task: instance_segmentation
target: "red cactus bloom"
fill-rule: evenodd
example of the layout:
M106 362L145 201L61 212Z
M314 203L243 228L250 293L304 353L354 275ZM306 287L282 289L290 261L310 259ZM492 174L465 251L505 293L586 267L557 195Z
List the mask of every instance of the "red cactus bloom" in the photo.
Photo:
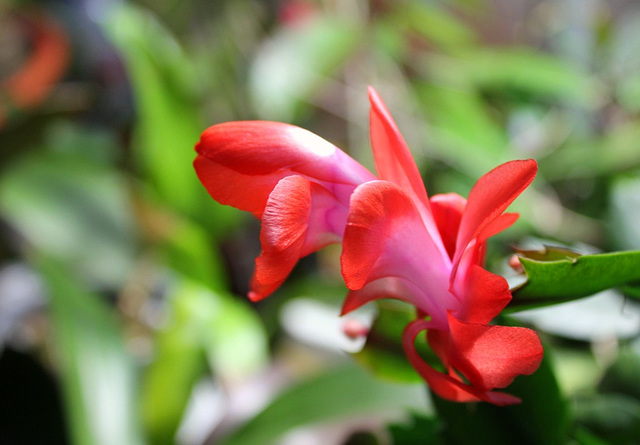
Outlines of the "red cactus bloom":
M260 237L263 252L258 258L249 296L252 301L257 301L269 295L282 284L299 259L331 243L340 243L344 232L350 195L359 184L375 179L374 175L332 144L308 131L288 124L273 122L251 121L225 123L214 126L205 131L196 147L198 154L194 164L198 176L213 198L221 203L251 212L262 221Z
M199 154L194 164L199 177L215 200L253 213L262 220L261 239L263 252L257 260L250 298L255 300L265 297L284 281L298 259L332 242L342 242L342 274L350 291L343 305L344 314L372 300L383 298L396 298L415 306L419 317L404 330L404 349L411 363L438 396L457 401L486 401L500 405L519 403L516 397L493 390L508 386L517 375L530 374L537 369L542 358L542 346L535 332L524 328L496 326L487 324L510 302L511 296L506 280L483 269L486 240L514 223L518 215L502 212L533 181L537 168L534 160L514 161L499 166L479 179L467 200L455 194L437 195L429 199L420 175L406 144L384 104L374 90L369 89L371 138L378 178L330 143L304 130L286 124L267 122L235 122L213 126L204 133L196 148ZM427 331L427 341L448 372L442 373L423 360L416 351L415 340L422 331Z

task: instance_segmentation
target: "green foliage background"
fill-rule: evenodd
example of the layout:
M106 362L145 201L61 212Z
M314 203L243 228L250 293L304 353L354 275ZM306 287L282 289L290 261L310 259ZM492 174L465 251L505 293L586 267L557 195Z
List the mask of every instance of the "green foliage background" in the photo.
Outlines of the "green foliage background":
M0 6L0 49L0 81L24 64L32 47L23 21L45 16L59 23L72 49L67 69L39 104L26 108L12 102L8 91L0 90L0 392L0 443L33 443L118 444L281 443L283 439L345 444L482 443L583 444L633 444L640 432L640 311L635 300L640 297L640 52L640 8L632 3L595 1L377 0L258 1L253 0L105 2L77 1L8 1ZM518 378L508 391L523 398L523 405L508 408L452 404L432 397L403 357L399 334L411 315L405 307L383 304L357 315L373 323L373 334L354 356L340 351L338 310L346 291L339 275L339 249L328 249L302 261L287 284L268 300L251 306L244 297L258 247L258 225L250 216L214 203L192 172L193 146L206 126L229 120L259 119L284 121L305 127L334 143L371 168L366 85L373 85L385 100L415 156L430 194L454 191L466 196L476 179L500 163L515 158L535 158L541 167L535 183L511 208L521 214L520 222L490 244L489 268L514 280L514 300L503 323L534 325L545 342L545 361L536 375ZM560 322L552 311L519 314L521 310L577 299L586 306L569 306ZM521 246L523 273L506 267L514 245ZM39 384L53 389L33 404L26 397ZM600 306L587 296L607 289ZM36 406L54 406L43 419ZM26 374L25 363L40 371ZM634 252L593 255L618 250Z

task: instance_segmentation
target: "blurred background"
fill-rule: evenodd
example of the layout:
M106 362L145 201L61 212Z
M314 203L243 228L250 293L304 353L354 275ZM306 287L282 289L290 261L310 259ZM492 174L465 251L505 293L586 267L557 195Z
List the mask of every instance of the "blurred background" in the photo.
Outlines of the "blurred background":
M371 305L343 320L337 316L345 290L339 271L339 247L333 246L303 260L283 288L265 301L250 305L245 296L257 253L259 224L250 215L215 204L199 183L192 168L193 148L204 128L223 121L254 119L285 121L312 130L373 169L368 134L367 84L375 87L386 102L412 150L431 194L454 191L466 196L476 179L503 161L535 157L541 169L535 182L511 208L522 215L517 224L490 244L489 270L517 277L506 265L512 247L566 246L583 253L640 248L640 5L630 0L212 0L64 0L34 1L2 0L0 14L0 444L381 444L460 443L495 433L499 423L481 422L455 432L455 418L482 414L482 410L437 405L403 356L397 336L410 316L402 306ZM518 321L536 327L546 345L546 361L536 375L515 380L535 390L518 411L501 411L510 421L501 432L504 444L526 429L530 443L633 444L640 435L640 310L622 291L609 291L582 301L515 315ZM344 324L367 329L375 319L370 338L344 336Z

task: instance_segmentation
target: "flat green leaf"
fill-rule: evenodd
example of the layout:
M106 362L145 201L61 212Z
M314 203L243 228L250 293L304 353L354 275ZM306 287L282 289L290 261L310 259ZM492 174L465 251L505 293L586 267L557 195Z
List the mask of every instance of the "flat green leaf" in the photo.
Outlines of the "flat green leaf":
M591 295L610 288L640 281L640 251L619 252L589 255L550 261L542 261L520 256L520 261L527 276L527 281L512 291L513 297L509 307L518 310L552 304L560 303Z
M61 379L74 443L85 445L131 444L141 443L136 414L134 364L125 349L119 324L97 295L91 293L78 284L73 275L69 274L61 264L45 257L38 257L35 262L38 270L44 278L50 297L54 350L59 361Z
M385 413L401 412L406 409L423 410L425 405L425 393L422 385L399 385L380 382L359 368L352 366L342 366L294 385L279 396L259 414L226 439L221 441L221 445L272 444L285 433L296 427L322 422L342 421L350 416L364 416Z

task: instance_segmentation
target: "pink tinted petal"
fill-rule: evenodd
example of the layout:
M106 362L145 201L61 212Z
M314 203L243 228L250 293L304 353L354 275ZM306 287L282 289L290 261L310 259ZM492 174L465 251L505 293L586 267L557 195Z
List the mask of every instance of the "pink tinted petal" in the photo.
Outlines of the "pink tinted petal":
M433 216L445 247L450 258L454 256L456 240L460 223L466 203L466 199L455 193L443 194L434 195L430 200Z
M260 237L262 248L262 252L256 260L256 267L249 296L252 301L257 301L267 296L277 288L287 277L301 256L302 250L306 238L309 217L311 210L311 185L308 180L300 176L289 176L278 183L269 197L263 216Z
M330 243L340 241L339 235L333 232L330 226L322 223L323 214L327 209L328 203L333 202L335 206L340 206L329 192L321 186L312 182L301 176L289 176L280 180L269 197L263 216L260 236L262 251L256 262L256 267L249 296L251 300L256 301L266 297L281 285L300 258L325 246ZM346 207L343 211L343 227L346 222Z
M420 333L425 330L430 328L430 322L422 320L416 320L408 325L403 332L403 346L406 354L412 365L421 376L426 380L433 392L443 398L458 402L465 402L486 401L501 406L520 403L520 399L505 393L483 390L464 383L453 377L436 371L423 360L418 353L415 347L415 340Z
M449 361L455 368L466 376L473 386L486 389L503 388L509 385L517 375L530 375L539 368L543 355L543 350L540 340L535 332L526 328L464 323L451 316L449 318L451 338Z
M426 191L420 174L406 143L384 103L375 90L369 86L369 97L371 105L370 122L371 141L377 170L379 178L395 183L407 192L417 196L424 205L429 208Z
M369 86L369 97L371 105L370 120L370 128L371 140L376 168L380 179L389 181L396 184L411 196L429 232L434 239L437 245L441 245L431 211L428 196L421 176L409 149L406 143L384 103L375 90Z
M355 310L369 302L379 299L389 298L400 293L400 290L395 288L398 285L397 280L389 279L380 279L369 283L362 287L361 289L349 291L343 303L341 311L341 315L344 315L354 310Z
M382 299L397 299L415 305L420 303L417 297L420 293L414 287L411 283L406 280L396 277L384 277L369 282L360 289L356 290L351 290L345 298L342 308L341 315L344 315L358 308L371 301Z
M486 324L499 314L504 307L508 304L512 297L507 281L502 277L491 273L477 265L472 265L464 277L463 287L459 295L462 302L460 311L455 314L457 318L465 322Z
M412 303L441 322L446 323L446 310L456 306L456 300L448 291L448 283L450 267L449 259L444 257L427 232L411 198L395 184L385 181L372 181L359 186L352 194L348 219L344 237L341 260L343 277L348 288L352 290L359 290L368 283L382 278L395 277L405 281L404 286L410 286L413 294Z
M325 183L326 188L349 185L343 191L345 201L354 187L365 181L374 179L373 175L358 163L336 147L325 140L304 129L283 123L258 121L245 121L224 123L212 126L203 133L196 147L198 156L194 164L197 174L213 198L222 203L252 212L259 217L263 210L270 192L281 178L294 174L299 174L320 183Z
M468 244L494 222L520 193L533 181L537 170L537 165L535 161L531 160L513 161L501 165L492 170L479 179L470 193L465 211L461 221L456 244L456 252L454 258L454 276L458 264Z

